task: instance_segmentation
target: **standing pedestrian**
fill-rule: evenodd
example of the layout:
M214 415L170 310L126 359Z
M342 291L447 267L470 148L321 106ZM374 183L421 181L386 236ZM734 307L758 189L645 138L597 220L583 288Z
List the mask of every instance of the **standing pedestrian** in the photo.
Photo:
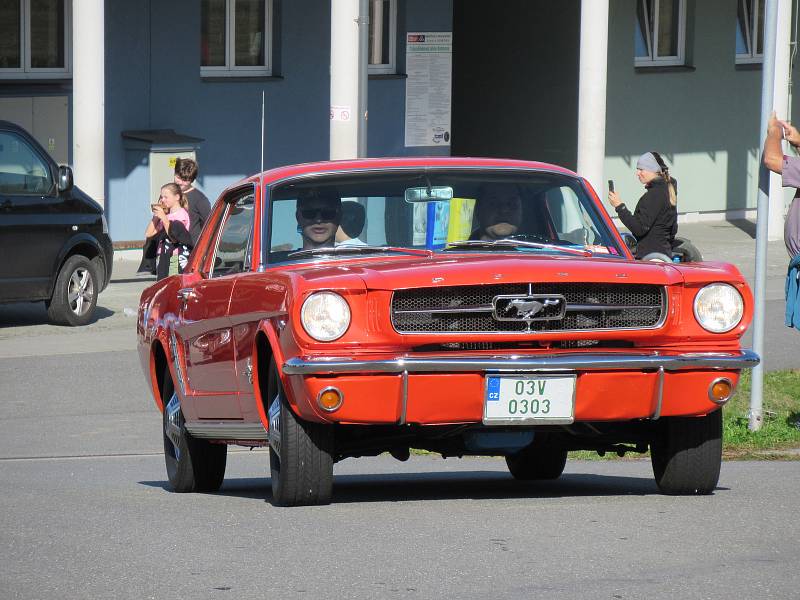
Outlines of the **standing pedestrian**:
M189 225L184 229L175 228L173 239L190 251L197 242L210 212L210 203L207 197L199 190L193 186L198 174L198 166L195 160L187 158L176 158L173 179L175 184L179 186L187 204L186 210L189 216ZM156 248L152 240L146 240L143 249L143 257L136 274L145 276L156 274Z
M638 243L636 254L636 259L647 259L649 254L656 258L671 260L675 237L677 233L677 181L670 176L668 167L659 153L652 151L640 156L637 162L636 171L637 178L646 187L646 192L639 200L632 214L615 191L609 191L608 199L622 222L636 238ZM654 255L662 255L662 258Z
M188 258L189 249L176 238L184 237L190 224L189 214L186 209L187 202L179 186L174 183L169 183L162 186L159 201L151 206L153 216L146 229L145 238L156 246L156 274L158 280L182 272Z
M800 148L800 133L790 122L778 120L774 111L769 118L763 154L764 165L771 171L781 175L783 187L800 187L800 158L783 154L781 139L786 139L794 149ZM800 329L800 189L795 194L786 217L784 229L784 241L790 258L785 286L786 302L785 325Z

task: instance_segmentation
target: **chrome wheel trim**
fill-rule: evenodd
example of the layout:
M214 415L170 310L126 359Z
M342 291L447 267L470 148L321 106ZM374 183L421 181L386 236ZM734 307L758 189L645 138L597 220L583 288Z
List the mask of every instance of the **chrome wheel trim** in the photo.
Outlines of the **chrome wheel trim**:
M94 281L89 269L82 267L78 267L71 275L68 285L67 296L70 309L76 316L83 316L90 310L94 293Z
M166 414L165 427L165 436L172 446L172 452L176 460L180 459L180 441L182 436L183 430L182 416L178 396L174 391L165 409Z

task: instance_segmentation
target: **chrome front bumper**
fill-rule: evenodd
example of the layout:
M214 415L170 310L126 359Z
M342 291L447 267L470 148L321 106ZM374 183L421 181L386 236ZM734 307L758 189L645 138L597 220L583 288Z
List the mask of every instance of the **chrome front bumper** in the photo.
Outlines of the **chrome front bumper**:
M587 371L632 370L653 370L674 371L698 369L721 370L735 370L755 367L760 361L759 356L750 349L737 352L703 352L666 355L651 352L638 354L626 353L567 353L545 356L533 356L437 357L360 360L343 357L326 357L306 359L292 358L284 362L283 371L285 375L325 375L347 373L424 373L447 372L488 372Z

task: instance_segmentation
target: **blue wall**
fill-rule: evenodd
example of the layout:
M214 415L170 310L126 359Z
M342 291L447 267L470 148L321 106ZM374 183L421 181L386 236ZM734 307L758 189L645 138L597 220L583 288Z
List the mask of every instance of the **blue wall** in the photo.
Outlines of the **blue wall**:
M168 2L108 0L106 4L106 141L107 204L112 238L118 241L141 239L149 212L147 171L140 158L124 150L121 132L127 129L168 129L205 139L197 153L200 170L199 185L213 201L224 188L244 176L257 172L260 165L260 137L261 91L266 95L265 167L327 159L329 151L329 93L330 3L307 0L276 0L278 72L271 78L238 78L234 81L204 80L200 78L200 15L197 3L187 0ZM369 108L368 155L448 154L448 148L404 148L405 78L371 78L369 85ZM452 1L398 0L398 73L405 73L404 31L452 31Z

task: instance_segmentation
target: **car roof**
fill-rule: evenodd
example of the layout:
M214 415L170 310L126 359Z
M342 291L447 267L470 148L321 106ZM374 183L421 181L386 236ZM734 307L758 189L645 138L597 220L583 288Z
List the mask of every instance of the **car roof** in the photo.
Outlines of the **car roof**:
M305 175L370 170L380 170L398 168L470 168L535 170L546 171L577 177L576 173L561 166L540 162L511 159L467 157L395 157L393 158L376 158L313 162L283 166L267 170L260 174L255 174L236 183L231 188L237 187L246 182L255 183L263 178L264 183L269 184L281 180Z

